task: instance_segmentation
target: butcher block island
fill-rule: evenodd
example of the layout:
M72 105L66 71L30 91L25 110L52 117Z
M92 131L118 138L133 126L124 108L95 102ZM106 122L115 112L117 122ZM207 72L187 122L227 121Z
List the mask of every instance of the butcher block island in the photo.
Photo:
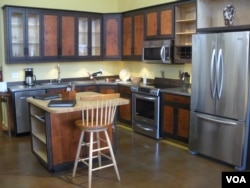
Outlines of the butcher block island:
M31 140L32 152L45 167L46 168L51 171L58 171L70 168L73 168L73 165L76 153L78 143L81 132L81 130L75 126L74 121L81 118L81 112L82 106L79 100L81 96L102 95L104 94L93 92L81 92L76 94L76 104L72 107L48 107L49 100L45 100L35 99L32 97L27 98L29 105L30 118L31 128ZM109 128L108 133L113 144L114 147L116 142L115 137L116 132L115 124ZM125 105L129 103L129 99L119 98L119 102L118 105ZM58 101L63 99L59 98Z

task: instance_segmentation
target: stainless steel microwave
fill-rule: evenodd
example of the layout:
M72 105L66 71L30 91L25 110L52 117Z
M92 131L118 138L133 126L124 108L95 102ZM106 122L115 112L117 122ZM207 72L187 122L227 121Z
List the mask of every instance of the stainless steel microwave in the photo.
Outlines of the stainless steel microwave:
M145 41L143 42L142 61L149 63L164 63L168 64L172 63L173 53L173 41L171 40L152 40L150 41Z

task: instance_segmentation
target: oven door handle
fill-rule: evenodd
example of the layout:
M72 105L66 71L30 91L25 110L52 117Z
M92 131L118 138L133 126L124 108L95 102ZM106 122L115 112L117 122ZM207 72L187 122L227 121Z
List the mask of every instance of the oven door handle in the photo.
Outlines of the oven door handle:
M144 96L145 95L141 96L143 95L136 95L138 94L134 95L136 96L136 98L148 100L153 101L157 100L156 99L156 97L152 97Z
M144 126L137 123L136 122L136 126L137 126L142 129L146 131L154 131L154 129L145 127Z

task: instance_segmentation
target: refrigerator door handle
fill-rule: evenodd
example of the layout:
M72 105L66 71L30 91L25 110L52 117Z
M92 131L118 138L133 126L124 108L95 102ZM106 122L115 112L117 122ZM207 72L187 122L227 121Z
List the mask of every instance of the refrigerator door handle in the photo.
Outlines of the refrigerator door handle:
M222 98L221 97L223 85L224 69L224 61L222 51L222 49L219 49L218 58L218 60L216 70L216 79L217 95L218 99Z
M217 51L215 50L214 48L212 53L210 65L211 65L210 70L210 89L213 100L215 98L216 86L215 80L216 82L214 75L214 68L216 60L215 58L216 58L215 52Z
M208 115L200 114L196 114L197 117L202 119L207 120L212 122L225 124L235 126L237 125L237 122L229 121L222 120L218 118L213 117Z

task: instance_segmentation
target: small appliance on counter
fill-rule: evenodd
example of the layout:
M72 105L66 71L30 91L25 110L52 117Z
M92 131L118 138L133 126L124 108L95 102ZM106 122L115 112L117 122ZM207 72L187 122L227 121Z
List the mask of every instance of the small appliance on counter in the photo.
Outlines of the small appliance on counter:
M37 76L33 75L33 68L26 68L24 69L25 73L25 84L29 86L33 86L35 84L36 80L36 77Z

